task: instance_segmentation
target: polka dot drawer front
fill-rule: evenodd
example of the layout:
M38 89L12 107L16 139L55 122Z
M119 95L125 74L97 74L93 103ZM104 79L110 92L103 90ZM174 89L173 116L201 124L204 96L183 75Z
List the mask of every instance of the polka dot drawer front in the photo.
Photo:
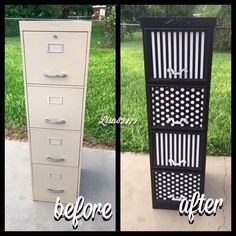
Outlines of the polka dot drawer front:
M201 87L171 86L150 86L151 106L151 123L153 127L166 127L171 128L176 127L202 129L204 126L204 103L206 96L206 89Z
M197 191L201 192L201 190L200 186L202 178L201 174L197 173L181 172L177 172L163 171L155 170L154 172L153 170L154 180L154 189L155 199L158 200L174 201L179 202L184 198L191 199L193 194Z
M199 169L202 167L203 163L202 159L203 155L204 147L203 149L204 142L202 133L170 132L153 132L155 142L154 147L154 165L158 167L168 167L177 168L175 167L182 168L194 168Z

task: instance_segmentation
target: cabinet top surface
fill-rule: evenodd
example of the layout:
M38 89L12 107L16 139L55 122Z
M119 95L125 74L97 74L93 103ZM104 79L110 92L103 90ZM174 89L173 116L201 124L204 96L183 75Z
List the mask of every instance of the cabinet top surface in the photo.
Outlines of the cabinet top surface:
M43 21L19 21L20 29L22 31L91 31L91 27L92 23L91 21L69 20L49 20L51 21L45 20L47 21L41 20Z
M205 28L211 28L215 27L216 23L216 18L214 17L142 17L140 20L140 26L143 28L172 28L170 27L179 28Z

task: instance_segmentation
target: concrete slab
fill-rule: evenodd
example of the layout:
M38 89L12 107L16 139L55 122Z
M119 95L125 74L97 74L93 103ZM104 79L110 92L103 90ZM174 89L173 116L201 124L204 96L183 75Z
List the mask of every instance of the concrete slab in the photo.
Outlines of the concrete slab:
M6 141L5 144L5 231L74 231L71 221L67 222L64 218L56 222L53 217L54 203L38 202L32 201L31 177L29 151L27 142ZM115 231L115 152L113 151L84 148L83 151L81 177L81 195L84 196L86 202L97 203L99 202L104 203L108 202L112 204L113 217L108 221L104 221L98 214L94 221L80 221L79 226L77 230L82 231Z
M122 153L121 156L121 230L124 231L201 231L231 231L231 183L231 157L207 157L205 188L206 197L218 198L222 197L224 200L224 205L222 209L217 211L216 216L200 216L196 215L194 223L189 225L187 216L180 216L178 210L153 209L151 199L151 188L149 156L150 155L129 153Z

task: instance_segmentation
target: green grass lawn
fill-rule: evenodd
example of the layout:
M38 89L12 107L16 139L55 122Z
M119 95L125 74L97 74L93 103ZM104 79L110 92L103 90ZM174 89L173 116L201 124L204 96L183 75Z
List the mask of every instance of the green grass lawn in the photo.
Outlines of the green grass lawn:
M142 40L141 33L135 33L133 39L125 38L121 45L121 116L128 118L138 118L138 121L135 125L129 126L122 125L121 129L121 145L122 151L146 152L149 150L148 143L146 104L146 98L144 72ZM227 53L219 53L215 52L213 55L212 78L211 87L211 92L208 129L208 146L207 144L208 155L231 155L231 80L231 54Z
M94 23L93 26L91 38L91 45L89 61L88 83L87 87L86 108L84 139L99 144L106 144L114 146L115 142L115 129L114 125L109 125L105 127L98 123L102 115L106 115L111 117L115 117L115 49L105 49L98 46L104 44L106 40L104 36L101 24ZM24 88L21 56L20 39L19 37L5 38L5 127L9 130L13 129L16 130L26 126L25 102L24 93Z

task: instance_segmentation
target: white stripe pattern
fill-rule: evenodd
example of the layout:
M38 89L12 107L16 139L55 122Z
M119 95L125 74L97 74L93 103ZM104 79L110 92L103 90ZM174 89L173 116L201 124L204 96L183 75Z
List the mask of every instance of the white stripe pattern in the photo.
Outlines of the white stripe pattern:
M153 68L153 77L156 78L156 56L155 47L155 43L154 32L152 32L152 54Z
M201 137L200 134L188 134L178 133L170 132L172 133L161 132L157 132L156 135L156 166L179 166L186 167L199 168L199 163L200 157L199 159L200 141Z
M171 31L151 31L151 44L152 66L152 75L154 79L204 79L204 65L205 43L205 31L190 31L192 32L186 31L181 32Z
M158 59L158 72L159 78L162 78L161 62L162 60L161 59L160 44L160 32L157 32L157 45Z

